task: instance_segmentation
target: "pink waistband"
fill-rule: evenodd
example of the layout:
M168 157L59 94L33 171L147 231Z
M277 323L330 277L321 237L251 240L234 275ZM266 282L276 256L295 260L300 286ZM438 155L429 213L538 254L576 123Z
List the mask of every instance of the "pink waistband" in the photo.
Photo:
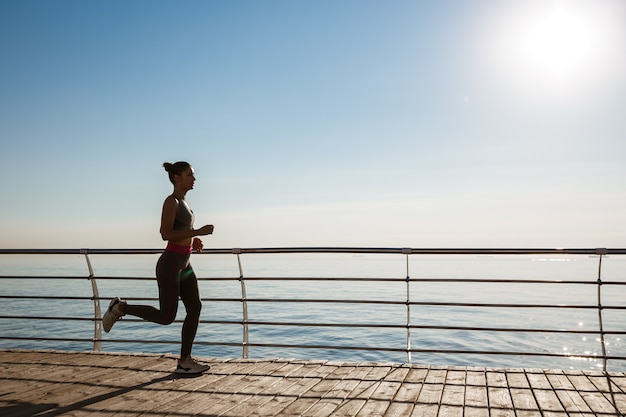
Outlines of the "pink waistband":
M191 254L192 252L192 246L180 245L170 242L169 241L166 247L166 250L169 251L181 254Z

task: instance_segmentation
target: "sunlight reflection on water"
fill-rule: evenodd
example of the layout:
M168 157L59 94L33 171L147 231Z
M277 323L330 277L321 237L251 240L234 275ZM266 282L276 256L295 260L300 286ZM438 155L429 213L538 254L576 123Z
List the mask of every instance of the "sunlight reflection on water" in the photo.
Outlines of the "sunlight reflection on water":
M597 369L603 365L601 359L583 358L579 355L601 356L601 342L597 335L590 333L565 334L514 331L518 329L538 329L596 331L598 321L598 310L588 308L564 309L539 307L546 304L596 305L597 285L527 283L450 283L415 281L409 285L411 302L457 303L453 306L415 305L410 306L410 324L424 327L411 329L411 345L413 349L531 352L560 353L566 357L548 357L419 352L412 353L412 362L439 365ZM249 320L299 323L406 324L407 314L406 261L403 255L254 255L241 256L245 277L339 277L394 278L402 281L372 282L251 280L246 282ZM484 257L468 256L411 256L408 273L411 279L441 279L462 278L596 281L598 260L588 257L554 258L523 256ZM406 328L329 327L250 325L249 342L264 343L406 348ZM240 275L234 255L194 256L192 260L197 277L210 279L200 282L201 295L204 299L202 320L241 322L242 310L240 283L209 278L236 278ZM90 257L97 277L139 276L152 279L141 281L97 280L101 297L150 298L158 296L154 273L157 255L116 256L99 255ZM181 324L165 326L133 321L128 317L103 338L160 340L173 342L169 344L120 343L104 342L103 349L109 351L177 352ZM1 275L28 275L47 274L87 277L87 270L82 256L0 257ZM276 348L251 346L249 357L290 357L355 361L382 361L407 362L407 353L353 350ZM93 323L89 321L30 321L26 327L22 320L0 320L1 334L7 336L62 337L88 339L93 335ZM94 314L91 300L75 301L46 300L3 300L0 315L39 315L90 317ZM0 281L0 294L91 296L89 279L4 280ZM201 324L196 341L237 344L241 342L243 325L235 324ZM0 340L0 347L90 349L91 343L70 343ZM240 346L195 345L194 352L198 356L236 357L242 354ZM623 282L624 260L615 257L604 261L603 279ZM604 330L622 330L625 323L621 310L603 310ZM602 286L604 304L623 305L626 295L622 287ZM340 300L384 300L400 302L393 305L346 303L313 303L302 300L322 298ZM620 334L606 336L607 352L612 355L626 356ZM470 306L466 303L531 304L533 308L501 308ZM462 330L458 327L507 328L508 332ZM609 370L626 370L626 364L610 360ZM284 299L271 303L256 300L267 298ZM181 303L177 319L184 318L184 308ZM432 329L428 326L446 326L450 329ZM211 299L233 299L237 301L220 301ZM155 301L140 301L156 305Z

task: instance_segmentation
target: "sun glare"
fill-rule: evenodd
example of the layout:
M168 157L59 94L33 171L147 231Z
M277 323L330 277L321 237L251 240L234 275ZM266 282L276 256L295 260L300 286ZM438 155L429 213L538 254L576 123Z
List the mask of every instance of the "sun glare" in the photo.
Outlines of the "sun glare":
M520 2L498 2L486 10L481 19L476 19L477 35L476 40L468 50L468 61L475 65L479 75L489 80L491 91L518 101L559 109L566 103L570 105L584 104L593 94L609 91L608 86L623 77L623 69L626 62L626 37L622 17L626 7L622 1L612 0L527 0Z
M578 15L569 10L565 10L562 5L558 4L545 16L538 17L536 21L529 24L529 28L525 40L525 51L530 64L557 77L563 77L574 71L579 67L584 66L586 60L590 58L591 46L591 34L589 22L585 20L583 15Z

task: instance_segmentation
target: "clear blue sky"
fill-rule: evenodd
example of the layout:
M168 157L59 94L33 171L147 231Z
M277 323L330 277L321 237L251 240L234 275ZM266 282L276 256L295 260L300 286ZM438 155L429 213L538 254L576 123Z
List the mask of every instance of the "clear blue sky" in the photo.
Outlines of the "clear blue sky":
M626 247L626 3L620 0L328 1L199 1L117 0L103 2L76 0L42 1L0 0L0 177L0 247L9 248L139 248L164 246L158 233L161 204L172 189L161 163L187 159L196 169L197 183L187 198L196 215L196 226L215 224L215 234L204 241L210 247L304 246L469 247Z

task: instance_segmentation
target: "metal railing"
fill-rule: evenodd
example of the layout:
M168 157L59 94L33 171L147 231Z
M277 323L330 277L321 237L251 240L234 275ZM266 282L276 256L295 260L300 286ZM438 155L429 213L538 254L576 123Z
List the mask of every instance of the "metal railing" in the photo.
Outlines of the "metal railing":
M568 335L589 334L597 337L601 351L602 368L606 372L608 360L626 361L626 356L608 354L606 347L606 335L619 336L626 335L626 330L606 328L603 312L610 310L621 311L626 310L626 305L604 305L603 287L626 286L626 279L614 281L603 280L603 259L610 255L626 255L626 249L526 249L378 248L289 247L285 248L255 248L211 249L201 252L203 256L230 254L236 257L239 277L199 278L199 281L238 281L241 293L238 298L202 298L206 301L241 303L241 320L202 320L201 323L242 326L241 342L218 342L196 341L196 344L228 346L241 348L243 358L248 357L250 347L345 350L369 350L405 353L409 364L414 353L562 357L570 355L562 352L534 351L495 351L442 348L417 348L411 345L412 332L437 330L442 331L540 333L554 335ZM513 255L571 256L586 255L597 258L597 276L587 280L477 278L449 278L411 277L410 258L421 255L461 255L486 256ZM406 276L391 278L351 277L292 277L248 276L244 274L242 256L253 254L299 254L377 254L400 255L406 265ZM76 320L94 322L93 338L65 338L14 336L0 335L0 340L78 342L90 342L94 351L100 351L103 343L179 343L179 341L114 339L102 339L102 300L109 300L99 294L98 280L146 280L154 278L96 276L89 255L121 255L160 254L163 249L0 249L0 255L56 255L79 254L85 258L88 270L88 277L45 275L30 276L0 275L0 280L61 279L72 280L88 278L91 284L92 297L69 296L0 294L0 299L13 300L93 300L93 317L73 317L18 315L0 315L0 329L3 320ZM464 308L512 309L556 309L567 311L574 309L592 310L597 312L597 329L557 329L522 327L439 325L416 324L411 321L411 307ZM592 304L538 303L493 303L412 300L412 286L432 282L437 285L510 284L550 284L595 287L597 296ZM403 307L406 311L406 321L390 324L302 321L249 320L249 303L284 303L377 305ZM393 329L406 331L404 346L354 346L296 343L292 344L255 342L250 340L250 329L255 326L307 327ZM252 297L246 284L260 281L295 282L403 283L406 287L406 298L393 300L377 299ZM586 359L598 359L597 355L580 353L576 357ZM157 300L154 298L133 298L137 300Z

